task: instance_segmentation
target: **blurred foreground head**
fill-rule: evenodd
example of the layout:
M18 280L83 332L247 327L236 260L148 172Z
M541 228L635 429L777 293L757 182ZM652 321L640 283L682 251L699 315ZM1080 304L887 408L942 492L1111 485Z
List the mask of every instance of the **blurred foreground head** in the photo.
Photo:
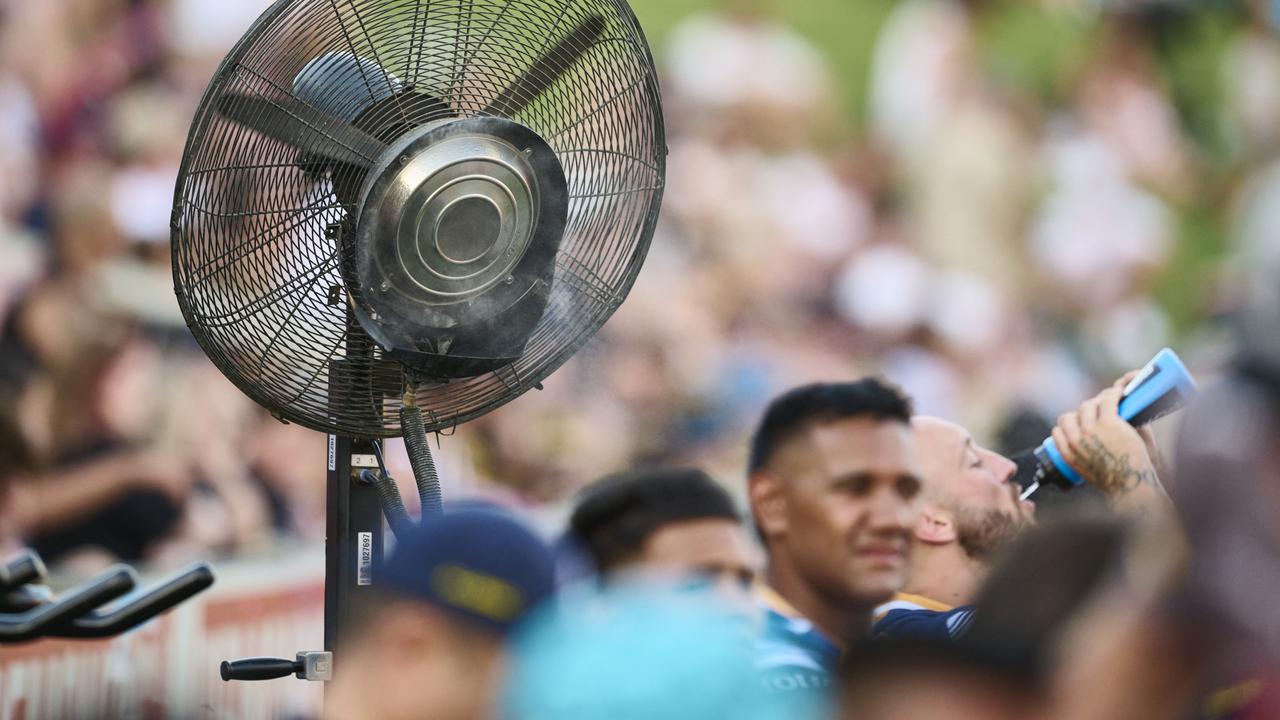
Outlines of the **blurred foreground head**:
M1274 603L1259 600L1280 595L1280 284L1240 319L1240 351L1228 376L1206 390L1189 409L1179 433L1175 477L1171 493L1187 533L1191 553L1189 578L1178 598L1179 607L1216 632L1215 645L1236 655L1264 650L1273 665L1280 666L1280 611Z
M548 547L520 522L499 509L450 510L427 518L399 539L389 559L375 573L377 596L361 607L334 659L335 678L326 695L325 715L332 718L393 720L428 717L450 720L489 717L509 633L553 593L553 562Z
M609 581L625 575L659 575L681 582L704 581L733 596L748 591L759 563L757 550L747 535L727 492L703 471L690 468L656 468L608 476L587 489L572 514L569 524L575 538L584 546L601 577Z
M713 604L704 595L668 594L658 589L627 585L580 597L567 597L536 615L517 637L503 698L502 720L635 720L655 718L666 720L720 720L725 717L746 720L806 720L811 717L803 705L782 701L787 697L767 694L753 666L753 639L748 623Z
M842 667L838 717L842 720L898 720L912 718L935 720L1021 720L1035 716L1042 702L1039 692L1021 668L1009 663L1007 659L961 642L931 638L896 638L877 640L851 648Z
M1112 581L1120 577L1131 530L1124 520L1101 513L1078 514L1037 526L1020 535L999 559L978 592L974 617L963 638L964 643L981 649L989 657L1003 657L1032 676L1042 678L1058 662L1061 643L1070 626Z

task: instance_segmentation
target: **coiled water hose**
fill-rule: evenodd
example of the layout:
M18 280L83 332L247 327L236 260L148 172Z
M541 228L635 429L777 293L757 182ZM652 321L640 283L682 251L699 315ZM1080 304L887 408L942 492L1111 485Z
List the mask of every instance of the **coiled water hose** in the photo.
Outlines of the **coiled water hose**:
M429 513L441 512L442 507L442 495L438 476L431 453L420 408L416 405L412 393L406 393L399 413L403 437L419 493L423 518Z
M360 479L364 482L373 485L378 495L381 507L395 536L401 537L404 530L412 526L412 521L404 505L398 489L392 477L387 473L380 442L374 442L373 445L380 471L365 469L360 472Z

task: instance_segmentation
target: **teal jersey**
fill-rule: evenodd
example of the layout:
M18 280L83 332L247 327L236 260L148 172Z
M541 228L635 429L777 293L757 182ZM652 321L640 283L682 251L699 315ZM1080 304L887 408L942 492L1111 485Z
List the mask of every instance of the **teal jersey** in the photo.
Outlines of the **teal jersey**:
M757 644L756 667L766 688L773 693L797 693L808 697L812 702L826 704L832 685L832 679L842 650L772 590L762 586L757 593L763 609L763 628Z

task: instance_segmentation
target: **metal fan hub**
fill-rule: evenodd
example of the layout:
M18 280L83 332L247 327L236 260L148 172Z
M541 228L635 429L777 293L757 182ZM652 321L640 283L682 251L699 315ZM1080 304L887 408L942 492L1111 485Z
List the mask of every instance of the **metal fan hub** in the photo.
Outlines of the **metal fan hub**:
M358 230L361 257L368 260L361 269L362 287L377 287L382 295L399 294L409 301L435 306L454 304L481 293L506 279L529 245L537 228L539 191L550 179L539 180L528 156L508 138L491 134L494 124L491 119L482 125L464 119L425 126L389 148L364 187Z
M475 262L485 255L497 242L503 230L504 213L498 204L483 193L465 196L448 204L437 216L429 232L424 232L425 221L419 225L419 245L429 241L428 250L433 248L446 261L461 265Z
M483 322L495 320L525 298L538 282L548 290L567 208L567 182L555 152L530 129L504 118L477 117L434 122L415 129L385 149L363 186L354 238L354 255L358 285L353 295L360 324L387 350L444 354L457 337L456 329L479 331ZM429 330L450 331L443 340Z

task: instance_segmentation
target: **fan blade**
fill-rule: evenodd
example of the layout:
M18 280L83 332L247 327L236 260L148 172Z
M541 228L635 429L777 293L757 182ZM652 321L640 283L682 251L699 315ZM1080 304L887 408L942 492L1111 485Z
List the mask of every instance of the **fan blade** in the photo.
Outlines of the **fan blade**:
M605 20L596 14L579 23L559 42L540 56L519 78L500 93L482 110L480 114L498 114L499 108L506 108L506 116L513 116L519 113L534 99L545 91L583 55L591 44L600 37L605 27Z
M276 100L260 97L230 93L217 98L217 111L232 121L290 145L305 153L363 168L370 168L388 146L357 127L293 99Z

